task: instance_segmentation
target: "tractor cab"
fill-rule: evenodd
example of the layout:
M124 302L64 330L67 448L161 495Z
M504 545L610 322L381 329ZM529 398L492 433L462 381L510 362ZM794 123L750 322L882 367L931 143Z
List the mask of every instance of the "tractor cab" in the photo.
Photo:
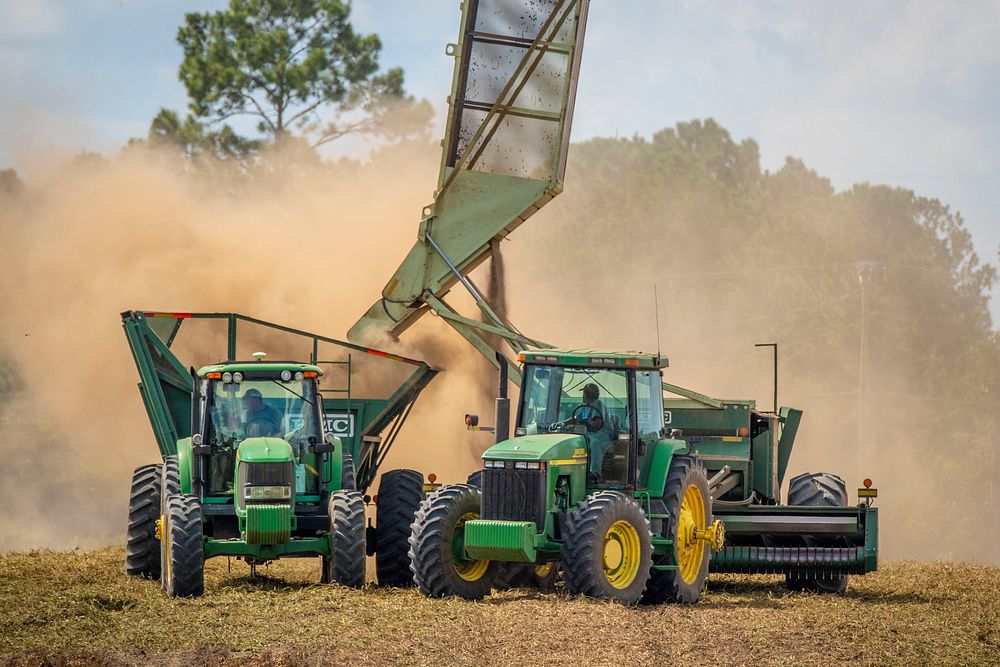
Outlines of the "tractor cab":
M203 455L199 479L203 496L234 496L234 487L240 474L235 462L240 461L244 467L253 465L251 451L258 451L261 446L271 449L267 454L270 464L277 458L291 464L291 471L285 472L274 465L274 481L282 482L273 488L245 489L235 496L238 505L248 493L264 494L259 500L319 498L322 446L324 439L320 397L316 383L323 373L317 366L297 363L245 363L235 362L206 367L199 370L193 409L198 452Z
M667 360L649 355L616 354L576 350L561 351L545 350L522 353L519 358L524 364L524 378L515 427L515 436L546 434L573 434L579 436L579 448L585 454L587 466L587 487L637 489L647 450L661 436L663 417L661 368L667 365Z

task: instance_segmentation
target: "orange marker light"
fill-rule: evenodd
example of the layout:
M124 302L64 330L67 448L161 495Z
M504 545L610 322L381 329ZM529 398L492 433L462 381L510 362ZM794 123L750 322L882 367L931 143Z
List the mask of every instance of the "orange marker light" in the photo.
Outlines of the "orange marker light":
M432 473L428 474L428 479L429 483L433 484L435 483L437 478L436 474Z
M867 478L863 480L863 486L866 488L871 488L871 487L873 483L871 479Z
M214 373L209 373L205 376L209 379L221 379L221 372L212 372Z
M624 362L626 366L631 367L640 366L640 361L636 358L626 358Z
M304 377L309 378L314 378L318 376L318 373L314 371L305 371L303 374Z
M748 427L744 426L742 426L738 428L737 432L738 436L742 437L746 437L749 435L749 431Z

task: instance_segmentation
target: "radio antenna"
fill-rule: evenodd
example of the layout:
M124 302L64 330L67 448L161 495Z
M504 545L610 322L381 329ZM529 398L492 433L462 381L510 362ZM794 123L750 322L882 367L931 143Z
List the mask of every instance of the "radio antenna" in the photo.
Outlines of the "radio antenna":
M657 287L654 282L654 309L656 329L657 355L658 359L660 356L660 338L659 317Z

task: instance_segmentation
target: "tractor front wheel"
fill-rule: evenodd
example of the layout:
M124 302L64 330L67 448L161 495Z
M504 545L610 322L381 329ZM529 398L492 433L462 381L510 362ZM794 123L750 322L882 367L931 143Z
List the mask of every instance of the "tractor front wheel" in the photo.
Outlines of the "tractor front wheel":
M386 472L381 477L376 503L375 557L377 580L380 585L400 587L412 586L413 582L408 551L412 524L423 497L423 476L415 470L400 469Z
M339 491L332 494L329 501L330 533L332 558L324 558L324 583L335 582L345 586L359 588L363 586L365 579L366 553L365 508L362 494L356 491Z
M202 515L198 497L187 495L174 495L168 500L166 513L163 518L161 550L162 554L162 564L161 583L163 589L171 597L200 597L204 591L204 553Z
M650 574L652 551L652 537L648 520L643 511L634 499L619 492L601 491L588 496L571 511L566 526L562 551L562 564L567 590L570 594L617 600L627 604L637 603L646 587Z
M127 576L155 579L160 577L159 545L156 534L156 524L161 512L161 464L148 464L135 469L132 478L127 531L125 567Z
M413 523L409 553L414 580L423 594L434 598L457 596L471 600L481 599L490 593L503 565L495 561L467 559L464 549L464 526L467 521L479 519L480 493L478 489L466 484L455 484L442 487L433 493L422 503Z

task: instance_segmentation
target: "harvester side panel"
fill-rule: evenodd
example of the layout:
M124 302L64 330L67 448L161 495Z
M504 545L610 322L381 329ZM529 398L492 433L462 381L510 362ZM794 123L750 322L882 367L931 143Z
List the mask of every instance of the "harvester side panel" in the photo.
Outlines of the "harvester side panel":
M177 439L191 436L191 397L194 387L193 380L181 362L170 350L167 344L140 313L129 311L122 314L123 326L140 379L138 386L162 457L176 454ZM170 338L175 331L173 319L169 328L160 327L160 331Z

